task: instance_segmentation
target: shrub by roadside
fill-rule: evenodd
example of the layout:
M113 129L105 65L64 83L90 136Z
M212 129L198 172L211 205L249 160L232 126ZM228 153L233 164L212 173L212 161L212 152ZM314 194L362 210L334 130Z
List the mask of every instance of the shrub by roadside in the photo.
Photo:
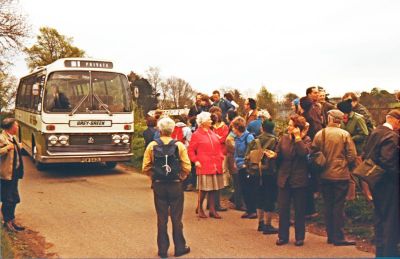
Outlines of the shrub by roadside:
M129 164L138 169L142 169L142 163L144 151L145 150L144 145L143 132L147 127L144 122L137 122L139 123L135 123L134 130L134 138L131 144L131 146L133 153L133 157L132 157L130 162L128 162Z
M362 251L373 252L375 248L373 243L374 239L374 219L373 204L367 201L363 194L358 192L355 200L346 202L345 207L345 225L344 229L347 235L351 236L357 240L357 248ZM308 231L318 234L326 236L325 229L324 206L322 197L318 197L315 202L316 209L319 214L318 216L310 220L308 226Z

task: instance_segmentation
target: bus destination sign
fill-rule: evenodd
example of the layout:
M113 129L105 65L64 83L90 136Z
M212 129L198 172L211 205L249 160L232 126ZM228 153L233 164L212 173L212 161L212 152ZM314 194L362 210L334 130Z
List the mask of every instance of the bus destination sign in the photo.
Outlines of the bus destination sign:
M70 127L111 127L112 125L112 124L111 120L70 120L69 123Z
M89 61L71 60L65 60L64 63L65 67L87 68L102 68L111 69L113 68L113 64L112 62L102 61Z

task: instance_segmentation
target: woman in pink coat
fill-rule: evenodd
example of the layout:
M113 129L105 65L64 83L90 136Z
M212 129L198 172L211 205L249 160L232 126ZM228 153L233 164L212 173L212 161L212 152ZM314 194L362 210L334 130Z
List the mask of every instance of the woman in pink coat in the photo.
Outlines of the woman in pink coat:
M215 206L215 199L216 191L222 189L224 185L223 182L223 171L222 169L223 155L219 138L211 129L212 120L210 112L201 112L197 117L196 121L199 127L193 134L188 149L189 157L192 162L195 163L197 176L198 176L199 202L198 207L196 211L202 219L207 217L203 209L203 201L208 193L209 209L209 216L215 218L219 219L221 218L216 211Z

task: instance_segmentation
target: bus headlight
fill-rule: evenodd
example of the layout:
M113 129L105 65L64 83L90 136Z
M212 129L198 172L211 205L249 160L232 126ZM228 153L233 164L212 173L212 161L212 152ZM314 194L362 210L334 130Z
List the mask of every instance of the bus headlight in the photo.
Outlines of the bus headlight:
M69 136L65 135L61 135L58 139L60 144L63 145L69 145Z
M125 144L128 144L129 142L129 136L125 134L123 136L122 134L121 140L122 138L122 142Z
M58 141L58 137L54 135L50 135L52 136L49 136L48 140L50 145L56 145Z
M113 143L115 144L119 144L121 141L121 136L116 134L112 136Z

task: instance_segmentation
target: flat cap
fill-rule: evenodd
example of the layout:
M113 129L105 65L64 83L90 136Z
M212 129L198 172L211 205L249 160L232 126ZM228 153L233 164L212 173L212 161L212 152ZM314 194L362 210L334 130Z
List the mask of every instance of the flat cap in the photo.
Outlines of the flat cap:
M400 120L400 109L394 109L390 111L387 115L388 115L397 119Z
M329 115L338 120L343 120L344 116L344 113L341 111L337 109L333 109L328 111L328 115Z

